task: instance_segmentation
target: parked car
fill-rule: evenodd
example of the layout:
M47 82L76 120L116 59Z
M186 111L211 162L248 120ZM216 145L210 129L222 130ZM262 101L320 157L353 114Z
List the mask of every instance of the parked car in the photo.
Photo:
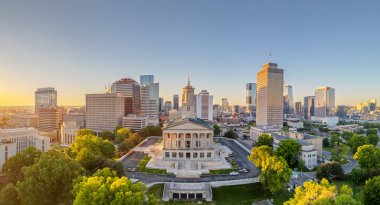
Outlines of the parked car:
M231 171L229 175L231 176L235 176L239 175L239 173L234 171L232 173Z
M248 173L248 170L244 168L242 169L240 169L239 172L242 173Z

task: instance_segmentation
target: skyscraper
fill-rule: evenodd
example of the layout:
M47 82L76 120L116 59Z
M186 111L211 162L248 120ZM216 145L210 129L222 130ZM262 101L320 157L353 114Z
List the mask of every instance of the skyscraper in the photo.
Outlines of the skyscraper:
M246 86L246 108L249 113L252 113L256 108L256 83L247 83Z
M168 115L169 115L169 113L172 109L172 102L168 101L166 101L165 104L164 108L165 106L165 114Z
M39 131L40 131L44 132L46 136L47 134L52 140L53 141L57 141L59 140L60 132L60 128L63 121L63 117L64 111L63 107L40 107L39 110L39 119L38 117Z
M149 125L158 125L159 123L159 83L150 83L143 86L141 86L141 110L140 115L143 117L147 117L148 121L147 119Z
M302 116L303 112L302 106L302 102L298 101L300 102L295 102L295 115L300 116Z
M124 102L125 98L122 93L103 93L101 94L86 94L86 128L91 129L95 132L101 132L105 130L109 130L110 131L114 130L117 126L122 124L122 118L124 115L124 107L125 103Z
M368 103L369 105L369 111L375 111L377 106L377 102L376 99L371 99L371 101L370 99Z
M141 86L145 86L145 85L154 83L154 75L140 75L140 84Z
M283 91L284 77L284 73L283 69L278 68L276 63L268 63L263 65L262 69L257 74L257 98L256 121L257 125L262 126L271 126L281 128L283 125Z
M46 87L48 88L38 88L36 92L35 90L35 113L38 114L39 112L39 108L43 107L47 108L48 107L56 107L57 105L57 92L54 88L50 87Z
M337 115L338 117L343 119L346 118L347 118L348 106L342 105L338 106L337 107Z
M213 119L213 96L209 95L210 94L206 91L208 90L203 90L197 95L196 96L196 114L197 118L202 118L200 119L212 121Z
M111 88L111 92L114 93L120 93L125 98L124 103L124 116L131 114L139 115L140 113L140 87L139 83L132 79L128 78L124 78L122 79L117 81L112 84Z
M284 88L283 104L284 108L284 114L294 114L294 104L293 93L293 89L291 85L285 85Z
M230 111L229 102L228 104L228 99L226 98L222 98L222 110L223 112L227 112Z
M327 87L320 87L315 90L315 116L318 117L334 117L335 113L334 114L335 102L335 89L330 87L325 86Z
M306 120L310 120L312 115L313 117L314 115L314 108L315 100L315 96L306 96L308 97L304 97L304 117Z
M164 111L164 99L160 97L159 100L159 110L160 112Z
M179 95L175 94L173 96L173 109L178 110L179 110Z
M183 88L182 101L182 118L194 118L195 116L195 101L194 90L195 90L190 84L190 79L188 79L188 81L187 85Z

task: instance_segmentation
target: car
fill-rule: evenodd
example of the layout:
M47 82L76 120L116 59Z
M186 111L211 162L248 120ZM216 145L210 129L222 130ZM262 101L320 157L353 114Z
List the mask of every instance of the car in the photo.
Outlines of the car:
M244 168L242 169L240 169L239 172L242 173L248 173L248 170Z
M239 175L239 173L234 171L232 172L230 172L229 175L231 176L235 176Z

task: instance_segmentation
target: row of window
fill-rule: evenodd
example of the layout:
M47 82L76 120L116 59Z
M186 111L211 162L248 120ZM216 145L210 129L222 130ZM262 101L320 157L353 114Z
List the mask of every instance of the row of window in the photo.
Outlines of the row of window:
M191 157L191 152L171 152L165 152L165 158L177 158L177 155L179 159L182 159L186 157L186 159L190 159ZM192 158L198 158L198 155L200 159L205 158L205 152L193 152L192 154ZM210 152L206 152L206 158L210 158L212 157L212 153ZM170 154L170 153L171 153L171 157Z

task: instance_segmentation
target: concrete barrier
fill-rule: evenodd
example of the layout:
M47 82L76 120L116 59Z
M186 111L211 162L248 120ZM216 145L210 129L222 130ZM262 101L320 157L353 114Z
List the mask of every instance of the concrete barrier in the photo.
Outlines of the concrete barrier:
M257 177L253 178L241 179L234 180L220 181L216 181L210 182L210 183L213 188L217 187L228 186L237 185L248 184L255 183L259 182L259 178Z

